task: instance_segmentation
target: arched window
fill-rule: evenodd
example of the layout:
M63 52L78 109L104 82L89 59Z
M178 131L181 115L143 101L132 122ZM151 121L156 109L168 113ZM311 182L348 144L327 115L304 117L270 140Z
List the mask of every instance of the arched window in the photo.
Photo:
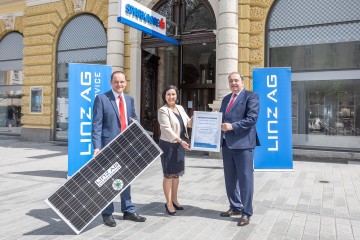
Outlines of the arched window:
M22 82L23 76L22 72L23 66L22 62L23 58L23 50L24 46L22 34L15 32L11 32L2 39L0 41L0 100L1 104L0 109L0 127L5 127L9 131L20 134L21 128L21 118L22 114L21 112Z
M174 0L164 0L158 2L153 8L153 10L163 16L165 16L168 21L167 28L167 35L169 36L180 37L180 44L185 44L189 42L189 36L188 35L192 34L192 39L197 37L203 39L199 40L198 38L197 42L204 41L214 41L215 36L213 32L216 28L216 19L213 11L208 1L196 0L186 0L182 1ZM149 36L145 36L143 40L143 45L147 45ZM152 44L157 40L153 38L151 40ZM169 23L169 20L174 23L174 24ZM177 27L177 33L176 30L175 24Z
M57 76L56 109L56 131L55 136L56 140L68 140L68 63L82 63L105 64L107 55L107 41L105 29L97 17L88 14L84 14L74 18L65 26L60 35L58 43L57 56Z

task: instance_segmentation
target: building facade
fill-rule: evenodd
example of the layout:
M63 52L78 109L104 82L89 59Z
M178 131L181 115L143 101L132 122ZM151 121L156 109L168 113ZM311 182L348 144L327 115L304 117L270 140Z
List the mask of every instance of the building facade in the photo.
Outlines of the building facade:
M141 0L137 1L172 21L167 27L167 35L179 40L180 45L176 46L154 38L117 22L118 0L4 0L0 5L0 126L7 130L7 110L12 107L16 113L15 126L23 140L49 141L53 140L66 141L69 135L67 130L68 106L67 92L68 81L67 64L73 62L104 64L112 65L114 70L125 70L128 82L126 91L135 98L137 112L144 127L158 137L159 131L155 112L162 104L160 95L166 84L173 84L179 87L181 95L181 103L191 116L193 110L218 111L221 100L229 91L227 77L230 72L239 71L244 75L247 89L252 89L252 69L264 67L292 67L292 109L293 143L295 147L306 148L358 151L360 144L360 79L360 2L349 0L328 1L265 0Z

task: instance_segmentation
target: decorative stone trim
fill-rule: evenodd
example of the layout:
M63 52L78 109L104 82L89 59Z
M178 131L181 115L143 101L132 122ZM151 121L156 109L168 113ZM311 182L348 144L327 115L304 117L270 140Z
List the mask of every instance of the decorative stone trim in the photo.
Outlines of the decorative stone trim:
M47 34L43 34L45 35L40 35L29 37L24 38L24 43L26 47L29 46L44 45L53 44L54 42L54 36L49 35Z
M251 6L256 6L265 8L270 6L273 2L275 0L251 0L250 3Z
M250 52L250 57L249 62L252 63L259 63L263 61L263 51L262 49L256 50L257 49L252 49Z
M72 0L74 7L74 12L77 13L84 11L85 11L86 1L87 0Z
M40 65L36 66L27 66L23 71L26 77L32 75L51 75L52 73L52 65Z
M45 34L55 35L58 30L56 26L52 23L50 23L48 24L40 25L36 26L26 27L24 30L24 35L29 36L33 36Z
M44 75L40 76L27 76L26 78L27 82L34 84L41 85L47 85L52 84L52 77L49 75ZM29 92L28 93L29 95Z
M24 15L24 12L22 11L15 11L17 12L13 12L5 14L0 14L0 19L7 18L5 17L11 16L16 17L14 18L19 17Z
M53 56L51 55L39 55L37 56L25 56L23 60L23 64L30 66L36 66L46 64L51 64L53 59Z
M250 48L257 49L262 47L264 43L264 39L262 35L254 35L250 36Z
M239 69L249 81L245 81L246 88L252 89L252 72L253 68L264 67L265 45L265 30L266 18L269 12L272 5L274 4L275 0L239 0L239 7L239 22L241 25L242 29L240 29L239 34L240 41L239 42ZM250 52L248 57L247 53L242 52L247 48L249 48ZM250 7L250 13L245 12ZM244 31L244 29L249 29L249 32Z
M14 30L15 17L11 15L9 16L7 16L3 18L3 19L5 23L5 29L9 31Z
M261 20L265 19L266 11L265 9L258 7L251 7L250 10L250 20Z
M60 26L62 22L62 20L60 16L57 12L52 12L54 13L49 13L35 16L27 17L25 23L24 21L24 26L36 26L51 23L55 24L56 26Z
M25 56L40 55L53 53L53 46L51 45L41 45L39 46L26 46L28 47L24 48L24 52L23 50Z
M49 3L61 1L59 0L26 0L26 5L29 7L34 6L41 5Z

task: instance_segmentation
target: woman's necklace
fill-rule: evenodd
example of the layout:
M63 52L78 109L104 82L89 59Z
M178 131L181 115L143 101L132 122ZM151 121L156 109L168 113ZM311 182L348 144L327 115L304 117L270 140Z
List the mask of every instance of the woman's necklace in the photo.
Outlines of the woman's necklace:
M169 106L168 104L168 106L173 112L178 113L178 111L176 107L176 105L172 106Z

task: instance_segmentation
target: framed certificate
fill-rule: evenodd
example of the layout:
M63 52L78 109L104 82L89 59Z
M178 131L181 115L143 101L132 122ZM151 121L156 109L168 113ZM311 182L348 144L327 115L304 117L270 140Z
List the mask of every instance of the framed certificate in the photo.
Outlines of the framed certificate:
M222 112L215 112L195 111L193 117L192 129L191 144L191 149L194 150L206 151L215 152L220 152L221 125L222 119Z

